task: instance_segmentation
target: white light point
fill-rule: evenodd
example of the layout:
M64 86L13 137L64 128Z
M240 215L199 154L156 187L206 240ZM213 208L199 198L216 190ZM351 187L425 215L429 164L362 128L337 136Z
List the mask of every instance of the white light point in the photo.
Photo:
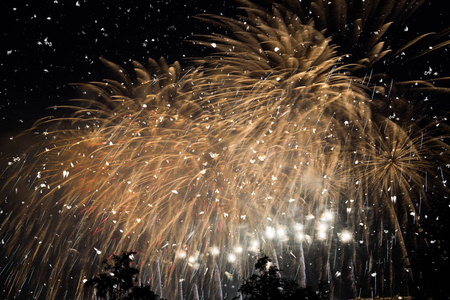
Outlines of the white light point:
M218 248L217 247L213 247L211 251L211 254L214 255L218 255L220 253Z
M235 254L234 253L230 253L228 256L228 261L231 262L235 262L237 258Z
M327 225L323 223L319 223L317 229L318 227L318 231L322 231L326 232L327 230Z
M303 231L304 227L303 224L296 223L295 225L295 229L298 231Z
M310 221L308 220L313 220L315 218L314 215L310 214L309 213L306 217L307 220Z
M259 250L259 242L256 240L252 240L250 244L250 251L254 252L258 252Z
M188 258L188 262L192 264L195 263L196 260L195 257L191 256Z
M235 248L235 252L238 253L242 253L243 252L243 248L240 246L239 246Z
M280 226L277 230L277 236L280 238L285 238L286 236L286 232L285 228L281 227Z
M274 238L276 233L274 228L272 227L267 227L266 230L266 234L267 238L272 239Z
M182 259L186 258L187 255L186 252L181 250L182 251L178 251L176 255L178 257L176 258L180 258Z
M327 229L326 225L321 223L321 224L318 225L317 232L317 238L320 240L325 240L327 236Z
M333 213L329 211L325 211L322 216L322 219L327 222L332 221L333 219Z
M317 234L318 239L322 241L326 239L326 232L324 231L319 231Z
M348 242L352 240L352 234L347 230L343 230L340 234L340 238L341 242L347 243Z

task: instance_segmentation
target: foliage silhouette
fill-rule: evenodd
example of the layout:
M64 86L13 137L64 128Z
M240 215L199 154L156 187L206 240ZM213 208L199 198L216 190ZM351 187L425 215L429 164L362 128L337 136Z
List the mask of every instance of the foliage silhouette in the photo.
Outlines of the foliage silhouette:
M130 294L123 299L125 300L166 300L162 298L161 298L151 290L149 285L143 285L139 286L134 286Z
M132 267L131 263L136 253L132 251L128 252L123 251L121 255L114 255L109 259L102 260L102 273L98 276L97 276L85 282L85 287L95 287L96 297L101 299L120 300L118 299L129 300L163 300L150 289L150 286L146 285L142 285L136 286L137 276L139 272L137 268Z
M255 266L256 270L256 274L254 274L241 285L239 289L240 295L235 297L234 299L239 299L241 295L243 300L270 300L274 299L281 300L321 300L316 292L309 288L301 288L295 281L286 279L281 277L280 271L277 267L273 265L271 261L266 255L257 260Z

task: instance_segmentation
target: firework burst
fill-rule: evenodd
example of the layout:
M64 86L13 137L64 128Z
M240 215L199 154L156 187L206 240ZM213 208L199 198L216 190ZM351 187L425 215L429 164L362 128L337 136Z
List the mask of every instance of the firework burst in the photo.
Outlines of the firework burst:
M251 273L252 257L262 251L272 254L279 268L295 275L302 285L326 281L338 296L404 294L414 279L408 262L408 250L415 244L414 229L419 221L422 202L426 206L426 189L446 189L448 155L442 135L449 132L443 124L435 134L431 129L439 120L424 128L419 121L396 120L391 111L380 109L387 103L401 104L404 82L397 83L385 74L371 74L372 67L381 61L396 58L380 41L394 21L400 21L421 2L375 1L334 1L331 5L321 1L290 1L269 11L243 0L246 17L238 20L217 16L200 16L231 31L233 36L213 35L196 42L212 48L214 54L197 60L192 68L182 69L178 63L149 60L147 66L135 62L135 81L120 67L104 59L105 64L115 73L117 79L80 85L84 95L76 106L66 106L74 112L69 117L41 119L30 131L39 135L36 144L8 165L6 174L11 174L2 190L2 254L8 261L1 274L6 295L33 294L34 298L61 299L84 296L83 281L93 275L100 259L126 249L139 251L141 276L166 298L183 293L183 283L199 288L208 299L223 293L222 285L209 289L209 283L220 282L220 273L231 287ZM421 90L439 90L426 82L421 82ZM404 51L413 41L398 50Z

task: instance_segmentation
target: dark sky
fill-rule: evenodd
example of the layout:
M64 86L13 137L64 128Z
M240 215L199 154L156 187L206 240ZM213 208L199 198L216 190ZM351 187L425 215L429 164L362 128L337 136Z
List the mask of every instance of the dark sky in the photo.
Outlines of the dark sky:
M30 126L35 119L43 115L47 106L63 103L65 98L70 97L73 89L67 87L67 83L91 81L101 79L102 67L97 58L102 56L121 65L129 65L131 60L145 61L148 57L157 58L164 56L169 62L201 54L201 48L192 46L186 41L193 33L204 32L204 24L191 16L206 12L227 13L232 5L229 0L211 1L140 1L132 0L122 1L82 0L69 1L61 0L51 1L14 1L5 9L8 26L3 29L1 51L0 124L3 131Z
M208 33L208 27L191 16L203 13L222 13L229 16L234 14L236 3L232 0L149 0L145 1L131 0L110 1L98 0L47 0L43 1L14 1L2 6L6 25L1 36L0 73L0 132L9 134L12 130L28 128L36 119L47 114L46 108L52 105L62 104L73 95L73 88L68 87L69 83L102 79L102 68L97 58L101 56L122 65L129 65L131 60L145 61L148 57L157 58L164 55L170 62L192 56L202 56L201 48L190 45L186 40L194 33ZM449 14L440 1L434 1L430 4L426 4L411 22L410 33L441 29L449 22ZM442 56L434 59L446 60L448 66L448 56Z

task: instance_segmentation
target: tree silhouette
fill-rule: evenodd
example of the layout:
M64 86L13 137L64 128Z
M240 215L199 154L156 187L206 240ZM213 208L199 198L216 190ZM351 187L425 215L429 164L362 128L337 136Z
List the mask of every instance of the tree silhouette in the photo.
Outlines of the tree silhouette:
M256 270L256 274L254 274L241 285L239 289L240 294L244 300L270 300L274 299L279 300L320 300L319 296L310 288L302 288L294 281L285 279L281 277L280 270L273 265L271 261L266 255L257 260L255 266ZM238 296L233 299L237 299L240 297Z
M151 290L149 285L144 285L142 286L134 286L128 296L125 297L124 300L165 300L161 298Z
M132 251L128 252L123 251L121 255L114 255L109 259L102 260L102 273L98 276L86 281L85 286L88 287L94 287L96 292L96 297L101 299L116 300L122 299L125 300L156 300L161 299L147 285L136 286L137 276L139 272L137 268L132 267L131 263L136 253Z

